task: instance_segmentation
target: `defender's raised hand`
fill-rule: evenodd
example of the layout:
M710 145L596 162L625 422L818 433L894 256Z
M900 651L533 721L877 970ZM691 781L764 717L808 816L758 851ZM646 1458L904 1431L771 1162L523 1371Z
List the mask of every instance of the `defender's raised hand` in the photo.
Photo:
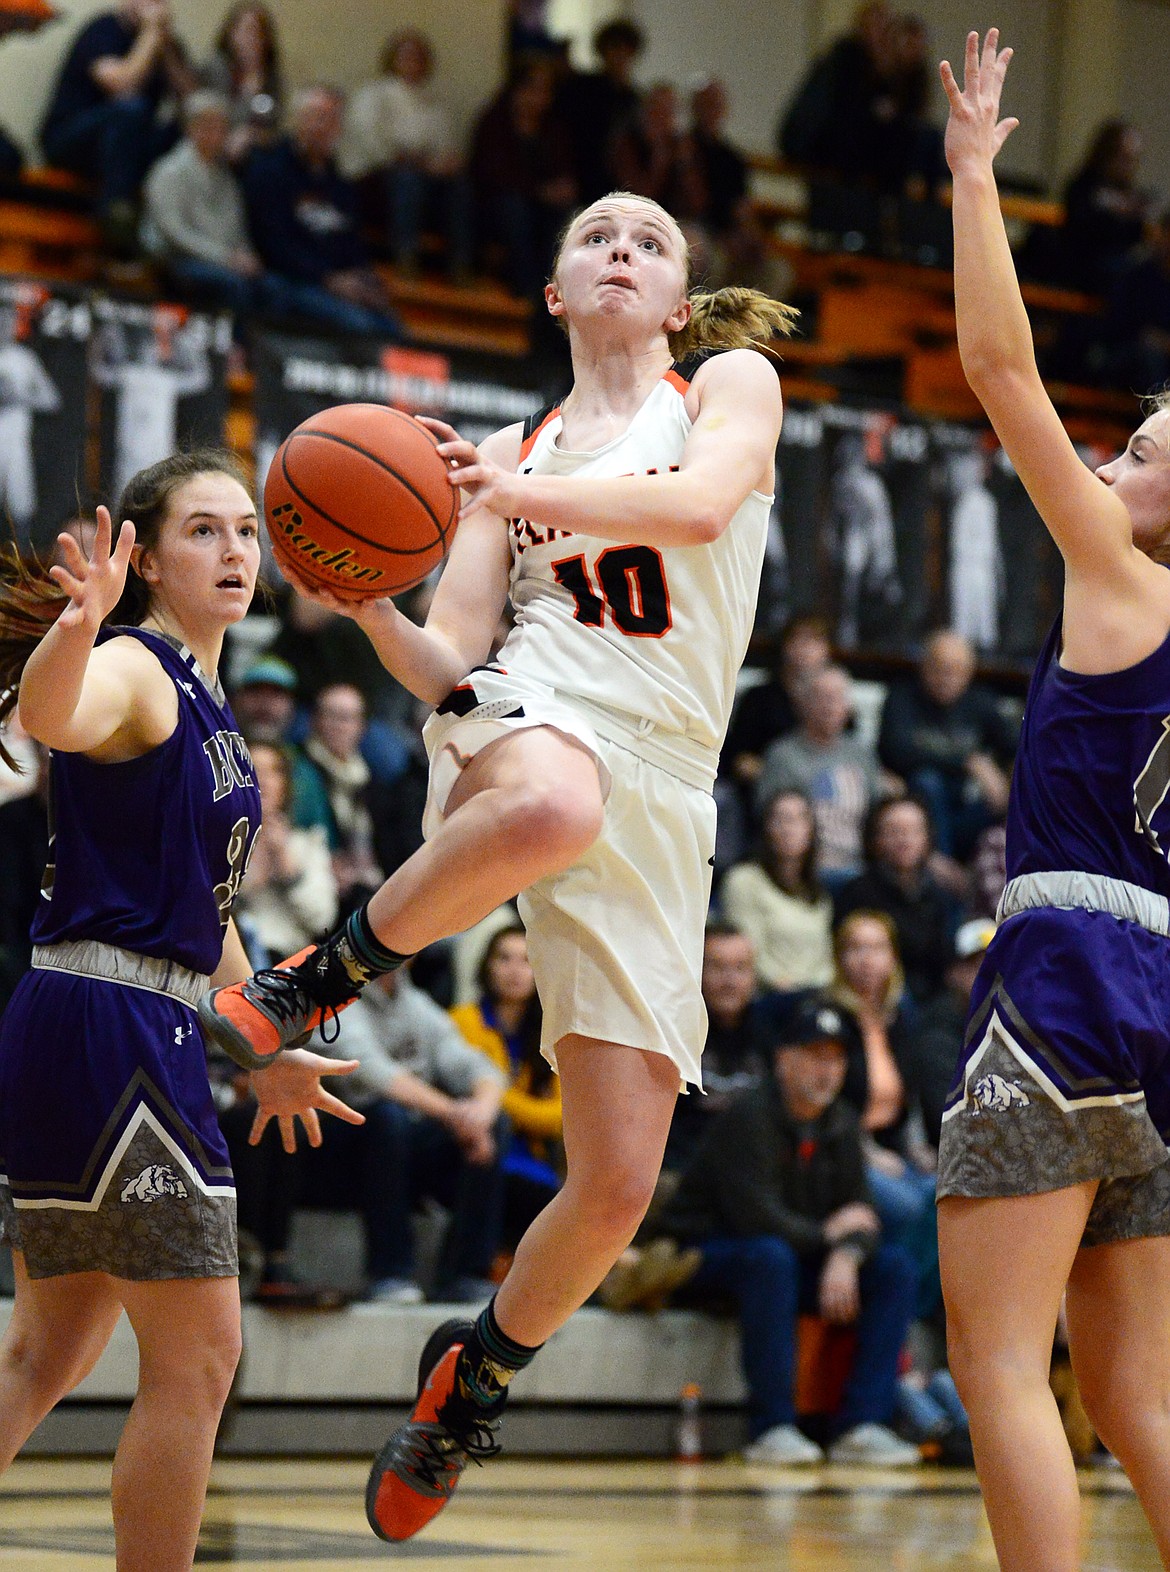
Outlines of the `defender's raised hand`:
M73 535L64 532L57 539L65 563L49 568L49 576L70 598L71 603L58 618L58 625L64 628L86 627L95 632L104 618L116 606L124 588L135 538L135 526L128 520L121 525L116 545L112 548L112 521L108 508L100 505L96 511L97 530L92 553L87 560Z
M958 175L964 167L984 163L989 166L1010 134L1020 122L1014 117L999 119L1000 98L1007 69L1013 53L1012 48L998 49L999 29L988 29L981 49L977 31L969 33L966 44L963 89L959 87L949 62L944 60L940 66L940 75L949 101L950 111L945 137L947 161L953 175Z

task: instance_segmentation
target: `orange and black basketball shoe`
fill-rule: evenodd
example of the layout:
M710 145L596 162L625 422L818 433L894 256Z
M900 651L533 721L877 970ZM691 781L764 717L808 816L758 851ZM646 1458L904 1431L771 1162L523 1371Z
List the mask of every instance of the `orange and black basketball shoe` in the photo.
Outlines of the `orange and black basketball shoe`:
M481 1463L501 1450L495 1434L504 1396L488 1411L456 1391L456 1367L464 1342L474 1329L470 1321L450 1320L439 1327L428 1340L420 1359L418 1397L410 1419L391 1436L374 1461L366 1490L366 1512L371 1528L380 1539L393 1542L406 1541L428 1524L447 1504L469 1459Z
M329 959L324 947L311 945L272 968L261 969L240 983L211 990L198 1002L198 1014L207 1037L245 1070L264 1068L282 1049L299 1043L356 999L360 988L338 1001L336 988L327 988L319 958Z

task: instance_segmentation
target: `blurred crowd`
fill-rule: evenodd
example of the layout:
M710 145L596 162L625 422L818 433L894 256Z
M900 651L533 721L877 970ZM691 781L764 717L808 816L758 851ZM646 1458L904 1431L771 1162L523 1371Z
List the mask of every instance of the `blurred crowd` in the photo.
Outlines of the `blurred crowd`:
M609 21L592 38L594 69L574 68L566 42L549 34L544 0L513 0L504 80L464 130L426 33L403 27L383 40L377 75L348 94L329 82L288 83L275 12L260 0L237 0L225 14L208 58L195 60L175 28L168 0L123 0L85 23L65 46L38 135L44 161L85 179L112 256L150 259L167 294L235 313L242 339L253 317L317 331L400 339L404 333L375 264L390 260L406 278L427 269L459 282L489 276L533 300L547 277L557 235L573 211L615 187L653 197L676 214L689 238L697 274L712 285L741 282L783 297L792 277L751 200L750 159L726 137L729 95L721 80L640 82L646 38L631 20ZM813 243L949 266L951 242L935 50L923 19L881 0L864 0L849 30L813 60L778 120L775 151L808 182L807 230ZM1143 392L1170 379L1170 212L1160 213L1142 170L1142 136L1135 126L1110 118L1096 128L1081 164L1061 190L1062 222L1034 224L1019 245L1023 275L1088 296L1043 349L1046 372L1068 379ZM5 0L0 33L36 29L56 15L48 0ZM0 131L0 180L19 174L22 151ZM1004 187L1039 191L1007 174Z
M504 80L463 135L426 33L406 27L384 39L377 76L347 94L331 83L287 83L275 13L258 0L238 0L225 15L209 58L195 61L179 36L167 0L125 0L85 23L67 44L39 131L44 161L88 181L107 247L118 258L152 258L167 289L185 299L252 317L392 340L402 334L374 262L390 259L408 278L427 266L458 282L487 274L526 298L538 293L548 274L557 235L573 211L615 186L656 198L684 222L701 271L742 281L781 275L747 202L748 162L723 134L729 107L725 85L712 79L696 84L685 102L669 82L636 87L633 72L646 40L632 21L610 21L593 36L596 70L580 72L569 63L568 46L516 12ZM45 0L16 0L25 29L53 15ZM19 169L20 151L8 141L7 173Z

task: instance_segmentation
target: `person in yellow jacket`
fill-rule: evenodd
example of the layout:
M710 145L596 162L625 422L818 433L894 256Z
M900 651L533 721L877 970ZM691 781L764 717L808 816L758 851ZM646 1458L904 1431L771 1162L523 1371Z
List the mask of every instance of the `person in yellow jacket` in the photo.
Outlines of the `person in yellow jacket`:
M478 1001L453 1008L450 1015L467 1041L508 1076L501 1109L511 1122L514 1137L503 1161L506 1186L504 1242L511 1249L561 1183L563 1168L561 1156L562 1111L559 1081L540 1052L541 1009L528 956L525 929L518 922L501 928L491 938L477 973Z

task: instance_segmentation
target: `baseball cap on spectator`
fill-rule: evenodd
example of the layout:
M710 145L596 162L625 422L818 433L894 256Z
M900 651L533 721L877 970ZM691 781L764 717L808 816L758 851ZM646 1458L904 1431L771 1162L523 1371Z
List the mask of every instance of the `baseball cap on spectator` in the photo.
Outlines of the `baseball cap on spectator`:
M274 656L263 656L247 667L238 684L239 688L265 685L279 688L288 692L295 692L297 685L297 675L292 666L284 660Z
M961 925L954 938L954 956L956 960L967 960L983 954L989 946L996 931L994 922L985 918L974 918Z
M771 1046L776 1050L827 1042L836 1043L847 1050L849 1030L843 1013L821 994L811 993L799 998L777 1023Z

